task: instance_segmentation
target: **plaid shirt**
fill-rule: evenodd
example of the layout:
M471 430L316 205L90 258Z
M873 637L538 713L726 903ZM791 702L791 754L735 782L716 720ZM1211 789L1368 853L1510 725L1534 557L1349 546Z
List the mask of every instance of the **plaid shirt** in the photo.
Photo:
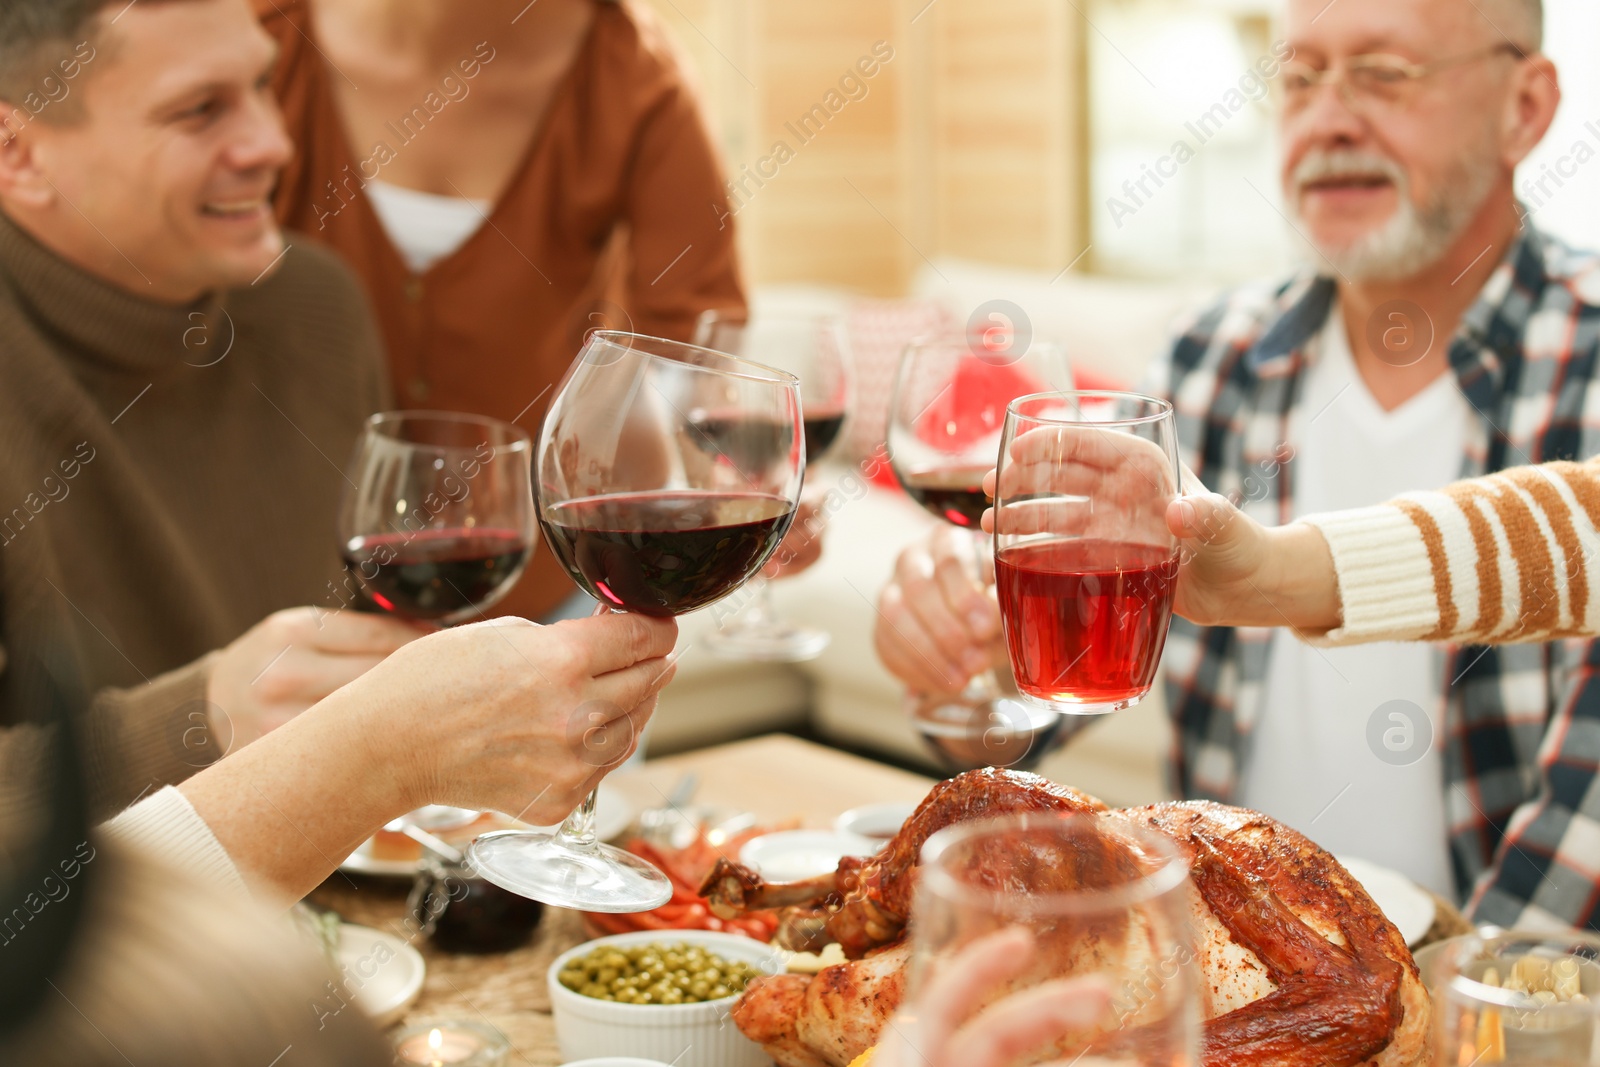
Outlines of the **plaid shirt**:
M1449 846L1456 885L1471 889L1470 912L1477 921L1504 925L1600 925L1600 640L1495 646L1450 645L1442 649L1443 754ZM1462 394L1477 411L1459 473L1470 478L1513 465L1591 457L1600 450L1600 260L1526 228L1489 279L1449 344L1449 361ZM1288 423L1301 397L1310 344L1327 320L1337 292L1331 278L1300 274L1281 284L1237 289L1189 323L1153 369L1148 390L1175 403L1180 448L1206 485L1235 499L1246 513L1268 526L1291 520L1295 470ZM1168 702L1175 724L1174 787L1181 795L1229 801L1236 793L1262 708L1270 629L1202 627L1175 618L1164 657Z

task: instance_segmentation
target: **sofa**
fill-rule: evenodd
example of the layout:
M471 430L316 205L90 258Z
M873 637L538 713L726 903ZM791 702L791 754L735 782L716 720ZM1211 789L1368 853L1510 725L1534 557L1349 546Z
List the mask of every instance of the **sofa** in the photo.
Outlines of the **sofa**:
M978 306L1001 299L1019 308L1034 336L1062 341L1081 384L1137 383L1149 357L1166 341L1172 320L1207 296L1203 287L1118 281L1067 274L1059 278L944 259L927 267L905 301L864 301L836 291L809 287L759 290L753 309L807 307L847 316L857 363L857 396L843 453L807 473L811 492L822 492L830 522L822 561L802 575L772 583L773 598L785 617L831 631L832 644L815 660L797 664L759 664L718 659L703 642L728 610L719 606L681 619L678 675L665 691L647 739L649 753L662 754L776 730L799 730L846 747L935 771L940 769L906 720L902 687L878 664L872 641L876 598L902 547L924 536L935 522L898 490L869 481L870 455L881 439L895 357L912 334L938 326L958 328ZM1139 706L1094 723L1045 759L1039 771L1117 804L1147 803L1167 796L1163 770L1171 738L1158 686Z

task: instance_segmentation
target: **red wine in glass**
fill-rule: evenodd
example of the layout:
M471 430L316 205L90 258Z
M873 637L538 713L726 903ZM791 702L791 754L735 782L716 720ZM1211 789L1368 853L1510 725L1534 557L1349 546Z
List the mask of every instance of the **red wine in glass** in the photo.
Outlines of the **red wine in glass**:
M843 409L831 412L806 412L803 421L806 458L808 466L818 463L830 449L840 433L845 417Z
M767 494L668 490L577 499L554 503L540 514L547 541L566 568L597 599L618 608L656 616L673 616L708 605L735 590L781 541L795 515L795 505L790 499Z
M493 597L523 566L529 548L526 533L514 530L459 528L422 530L416 533L388 533L351 538L342 551L344 561L359 577L366 596L381 610L411 620L436 621L453 617Z
M900 474L900 481L909 496L931 514L957 526L975 531L979 529L982 516L989 503L983 490L983 479L992 466L956 466L911 471Z
M534 487L538 518L549 545L573 580L598 599L602 609L668 617L707 606L758 574L793 521L804 477L800 383L791 375L709 349L616 331L594 331L568 371L541 427ZM503 888L554 906L610 913L648 911L671 900L674 885L662 872L637 855L597 840L594 830L595 795L592 791L555 832L518 829L483 833L466 850L469 870ZM626 749L589 744L597 716L615 722L626 709L594 700L576 709L571 724L575 755L597 769L615 766Z
M996 586L1006 623L1006 637L1017 685L1022 693L1045 701L1096 705L1138 700L1152 684L1166 637L1179 565L1173 548L1093 539L1061 539L1028 542L1003 548L996 554Z

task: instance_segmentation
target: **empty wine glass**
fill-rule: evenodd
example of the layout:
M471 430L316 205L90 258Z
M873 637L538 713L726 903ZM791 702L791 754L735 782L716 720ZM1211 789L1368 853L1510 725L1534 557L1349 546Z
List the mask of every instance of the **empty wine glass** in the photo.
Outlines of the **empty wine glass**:
M1513 1067L1597 1067L1600 1063L1600 937L1588 932L1547 933L1488 931L1463 935L1440 946L1423 975L1434 995L1435 1064L1509 1065Z
M538 517L547 541L572 578L606 608L670 617L708 606L759 573L793 522L804 471L799 385L792 376L709 349L613 331L591 333L553 401L539 437L535 483ZM481 835L468 850L473 872L506 889L552 905L606 912L647 911L669 900L672 883L645 860L594 839L592 793L556 832L509 830ZM706 440L713 431L739 443L737 447L709 448ZM607 745L618 761L628 746ZM713 412L725 425L707 428Z
M695 343L794 374L800 384L807 468L817 465L841 436L851 396L850 362L844 324L834 315L802 313L761 313L746 322L743 313L707 311L699 319ZM705 639L709 650L732 659L775 662L797 662L816 658L832 640L827 631L783 620L773 603L767 579L755 578L741 594L744 604ZM715 448L739 448L741 441L717 431L721 423L713 412L705 441Z
M892 469L910 497L936 518L970 532L977 577L991 582L989 540L979 524L987 503L982 480L995 467L1007 404L1016 397L1043 390L1071 388L1071 373L1058 345L1036 341L1020 351L988 345L977 337L952 337L913 343L904 351L898 368L887 436ZM1060 717L1004 694L993 672L987 669L971 679L959 697L908 695L912 725L944 765L958 771L983 766L1031 766L1048 753L1063 729Z
M1141 700L1153 682L1169 627L1179 566L1177 541L1164 517L1181 484L1172 405L1165 401L1127 392L1081 391L1042 393L1020 398L1009 404L1000 454L994 515L996 588L1013 672L1019 693L1042 708L1073 714L1097 714L1123 709Z
M339 512L337 532L342 557L368 602L379 610L407 620L449 626L477 617L509 592L523 572L533 550L535 531L531 478L532 443L526 433L510 424L482 416L430 411L385 412L370 417L355 447ZM409 820L429 830L442 830L471 823L481 813L445 805L430 805L411 813Z
M1016 1049L1013 1062L1178 1067L1200 1063L1200 972L1188 918L1191 894L1187 863L1172 841L1127 820L1032 811L954 825L936 833L925 843L911 914L912 963L907 999L909 1023L885 1032L886 1041L903 1043L894 1063L921 1063L938 1051L923 1044L930 1029L917 1019L918 997L932 978L957 965L966 948L1005 931L1026 930L1031 949L996 994L993 1010L1003 1010L1006 998L1061 978L1090 979L1109 992L1109 1003L1100 1018L1085 1025L1052 1028L1034 1047Z

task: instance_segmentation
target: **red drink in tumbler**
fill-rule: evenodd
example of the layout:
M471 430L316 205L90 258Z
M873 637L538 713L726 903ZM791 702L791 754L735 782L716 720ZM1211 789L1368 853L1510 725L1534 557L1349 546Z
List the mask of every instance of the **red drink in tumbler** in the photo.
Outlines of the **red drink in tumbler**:
M1174 548L1092 539L1030 541L1002 549L996 556L996 583L1013 670L1021 693L1050 702L1089 705L1127 704L1141 698L1152 684L1168 630L1179 561Z

